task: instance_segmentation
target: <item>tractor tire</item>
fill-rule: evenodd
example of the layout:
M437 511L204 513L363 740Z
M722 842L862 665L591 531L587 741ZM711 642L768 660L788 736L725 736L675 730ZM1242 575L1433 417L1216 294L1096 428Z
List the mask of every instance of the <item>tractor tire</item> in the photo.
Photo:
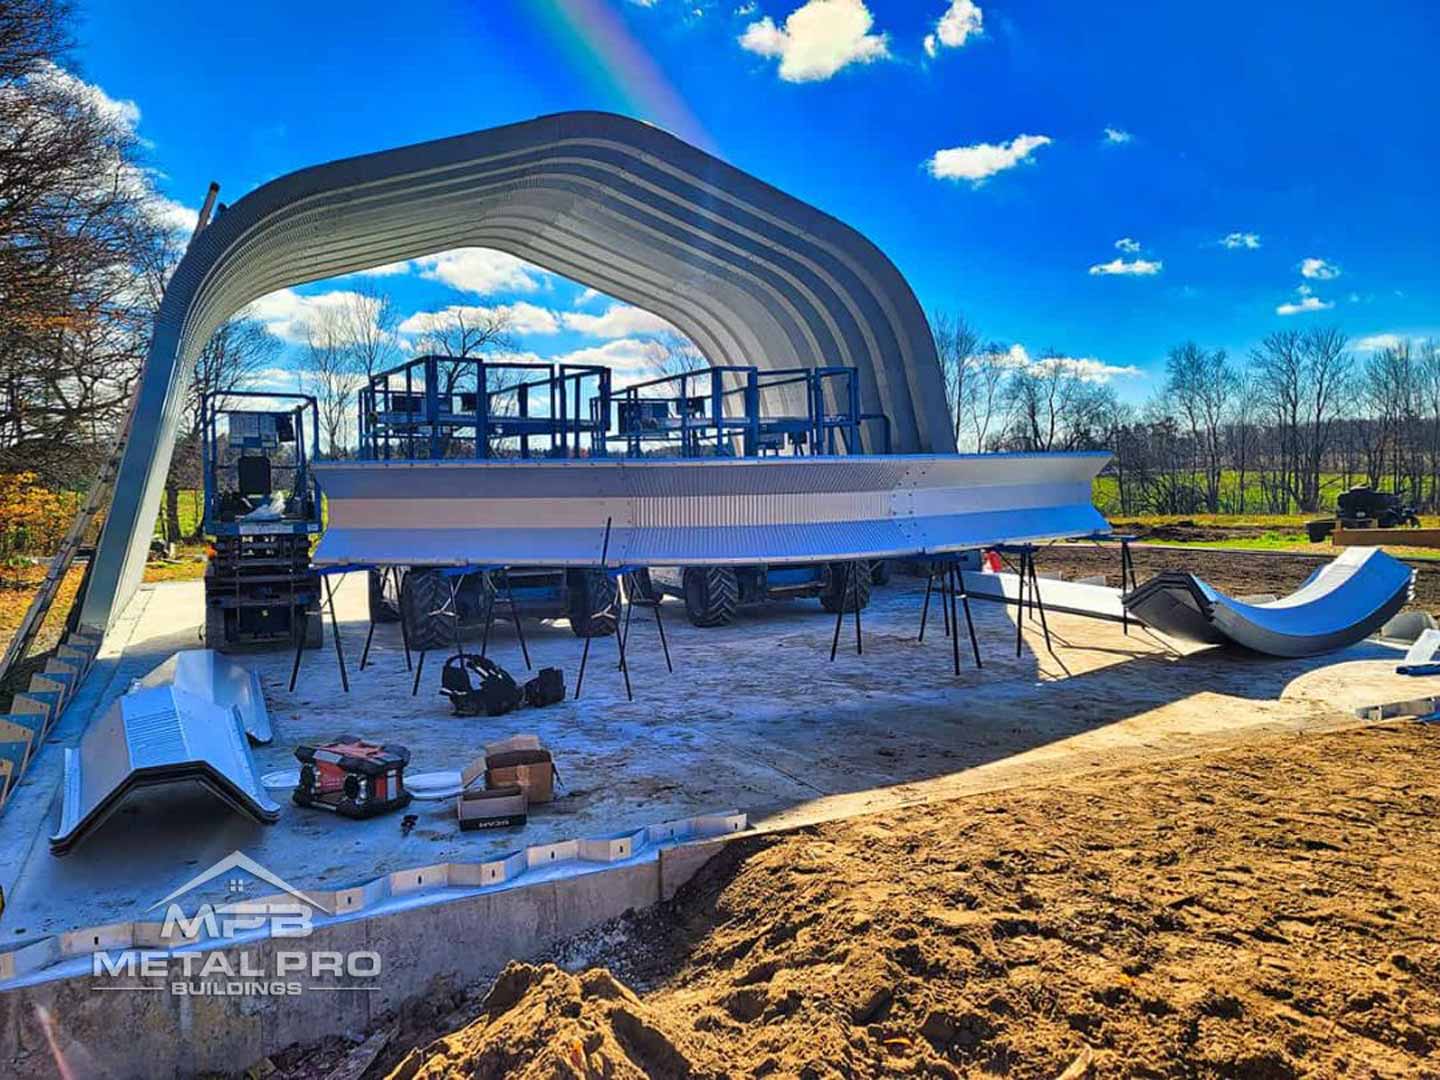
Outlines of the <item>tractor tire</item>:
M617 590L615 580L607 573L592 570L572 571L566 574L566 603L570 627L576 637L587 638L611 636L617 631Z
M410 649L414 651L432 651L442 649L453 649L456 639L455 617L450 610L451 593L448 581L437 570L413 570L404 575L400 593L399 612L403 620Z
M686 612L692 624L698 627L716 627L730 624L737 614L740 602L740 585L734 569L721 568L688 568L683 571L682 580Z
M395 591L393 577L371 568L368 572L369 612L371 620L378 624L395 623L400 620L400 600ZM400 577L403 584L404 575Z
M847 613L865 609L869 603L871 591L871 576L861 569L852 576L851 563L832 563L828 565L824 587L820 595L821 606L829 613L839 613L842 609Z
M870 576L871 584L875 586L883 586L888 585L891 579L892 568L890 560L876 560L871 562L871 572Z
M632 573L631 580L634 584L639 599L647 603L660 603L663 599L663 593L654 586L648 569L640 569Z

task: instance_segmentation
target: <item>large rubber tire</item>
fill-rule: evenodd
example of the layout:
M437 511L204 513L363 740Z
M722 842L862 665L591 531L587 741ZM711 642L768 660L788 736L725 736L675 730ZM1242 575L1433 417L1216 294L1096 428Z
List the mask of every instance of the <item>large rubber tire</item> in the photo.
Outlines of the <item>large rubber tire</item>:
M663 599L663 593L654 586L648 569L643 568L633 572L630 576L635 588L638 599L648 603L657 603Z
M436 570L412 570L403 576L400 597L400 614L404 622L409 648L413 651L431 651L454 648L456 633L454 617L449 608L451 597L449 581Z
M692 624L698 627L714 627L728 625L734 620L740 606L740 585L734 569L722 568L688 568L683 571L682 580L686 612Z
M821 605L827 612L836 613L840 611L843 603L845 612L865 609L869 604L871 589L871 575L862 567L854 574L852 588L852 569L850 563L830 563L828 567L824 586L820 596Z
M368 571L369 611L371 620L376 623L397 623L400 619L400 601L395 592L393 575L372 569Z
M585 638L611 636L617 631L617 591L614 579L606 573L592 570L567 571L566 584L567 589L566 602L570 626L576 637Z

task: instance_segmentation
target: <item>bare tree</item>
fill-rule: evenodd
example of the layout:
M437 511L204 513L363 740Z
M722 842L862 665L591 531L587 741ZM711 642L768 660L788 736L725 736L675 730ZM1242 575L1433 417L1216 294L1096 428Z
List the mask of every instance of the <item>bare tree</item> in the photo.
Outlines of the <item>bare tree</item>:
M979 335L962 315L937 310L932 316L931 321L935 344L946 386L947 398L952 418L953 433L958 448L960 444L962 428L973 409L973 400L978 390L973 379Z
M392 366L400 354L396 332L400 317L392 297L373 283L365 281L350 292L339 309L341 328L354 354L358 368L368 378Z
M69 44L69 6L57 0L16 0L0 6L0 469L20 467L39 472L46 483L84 485L90 479L127 404L153 316L155 295L146 285L147 267L168 271L164 228L155 221L153 197L129 116L104 104L87 86L58 67Z
M1011 442L1020 450L1047 452L1056 448L1064 433L1066 421L1080 382L1074 369L1057 350L1049 349L1037 360L1015 369L1006 384L1005 397L1010 413Z
M1205 505L1211 514L1220 511L1220 489L1224 460L1223 427L1234 384L1234 377L1223 350L1208 352L1191 341L1171 350L1167 359L1167 396L1185 420L1190 432L1195 457L1204 473Z
M653 339L656 368L661 375L680 375L704 370L710 367L709 361L689 337L677 331L669 331L656 335Z
M315 397L322 436L332 458L343 457L347 449L350 412L363 373L357 355L347 339L343 316L336 308L320 311L306 327L306 349L302 383L308 393Z
M997 342L990 342L973 357L969 380L972 389L969 395L968 423L975 441L975 450L982 453L987 451L996 421L1002 417L1005 401L1005 385L1013 370L1009 347Z

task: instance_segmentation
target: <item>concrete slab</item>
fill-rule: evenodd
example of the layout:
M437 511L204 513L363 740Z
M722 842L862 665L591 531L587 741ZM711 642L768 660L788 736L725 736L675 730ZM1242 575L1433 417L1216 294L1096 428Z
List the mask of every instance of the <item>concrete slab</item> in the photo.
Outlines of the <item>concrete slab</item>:
M260 673L276 735L274 745L254 750L260 773L297 769L293 746L346 732L410 747L414 772L457 768L477 755L482 744L516 732L536 732L553 751L563 782L553 803L535 807L523 831L460 833L451 801L411 804L419 823L402 835L397 814L357 823L293 806L284 792L272 793L284 806L279 824L261 827L200 799L140 798L123 808L76 854L57 860L40 842L55 826L61 745L74 745L83 717L101 714L132 682L179 649L197 645L201 615L200 583L158 585L141 593L0 818L0 881L7 893L0 940L10 942L141 918L146 908L207 866L239 849L301 889L332 890L415 868L493 859L521 847L625 834L657 822L738 807L760 825L787 825L1035 781L1058 772L1110 767L1142 758L1183 754L1276 732L1302 733L1355 724L1354 707L1416 695L1415 680L1394 675L1394 652L1367 643L1321 659L1273 660L1168 643L1148 633L1059 614L1049 618L1057 655L1046 654L1037 623L1024 625L1026 651L1015 658L1013 610L996 605L974 605L986 668L976 672L964 650L958 679L935 606L924 645L915 641L923 584L907 577L880 591L864 616L865 654L857 657L848 620L836 663L827 662L834 622L811 600L750 610L728 630L695 630L674 601L664 607L677 673L667 677L648 612L636 610L630 643L636 702L626 702L613 640L594 642L582 700L494 719L453 717L438 692L440 656L430 657L419 696L412 698L397 627L378 627L367 671L356 670L365 632L365 581L357 573L338 591L341 631L350 668L351 694L341 690L331 643L306 654L296 692L286 691L291 655L276 651L243 657ZM582 646L562 624L527 624L534 665L559 665L572 685ZM518 674L524 669L512 630L501 624L492 635L491 655Z

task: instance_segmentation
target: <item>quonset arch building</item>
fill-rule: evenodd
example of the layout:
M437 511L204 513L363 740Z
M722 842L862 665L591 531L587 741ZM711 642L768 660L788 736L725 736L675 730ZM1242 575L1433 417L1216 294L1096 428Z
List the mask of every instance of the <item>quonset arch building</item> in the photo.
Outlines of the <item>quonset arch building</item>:
M214 330L246 304L277 289L467 245L503 250L660 315L691 337L712 364L751 364L770 369L844 364L860 370L864 407L890 417L893 447L903 453L954 451L941 374L926 317L907 283L890 261L860 232L653 126L614 114L575 112L314 166L274 180L233 204L195 239L166 290L143 372L136 414L81 617L88 626L109 627L139 582L194 362Z

